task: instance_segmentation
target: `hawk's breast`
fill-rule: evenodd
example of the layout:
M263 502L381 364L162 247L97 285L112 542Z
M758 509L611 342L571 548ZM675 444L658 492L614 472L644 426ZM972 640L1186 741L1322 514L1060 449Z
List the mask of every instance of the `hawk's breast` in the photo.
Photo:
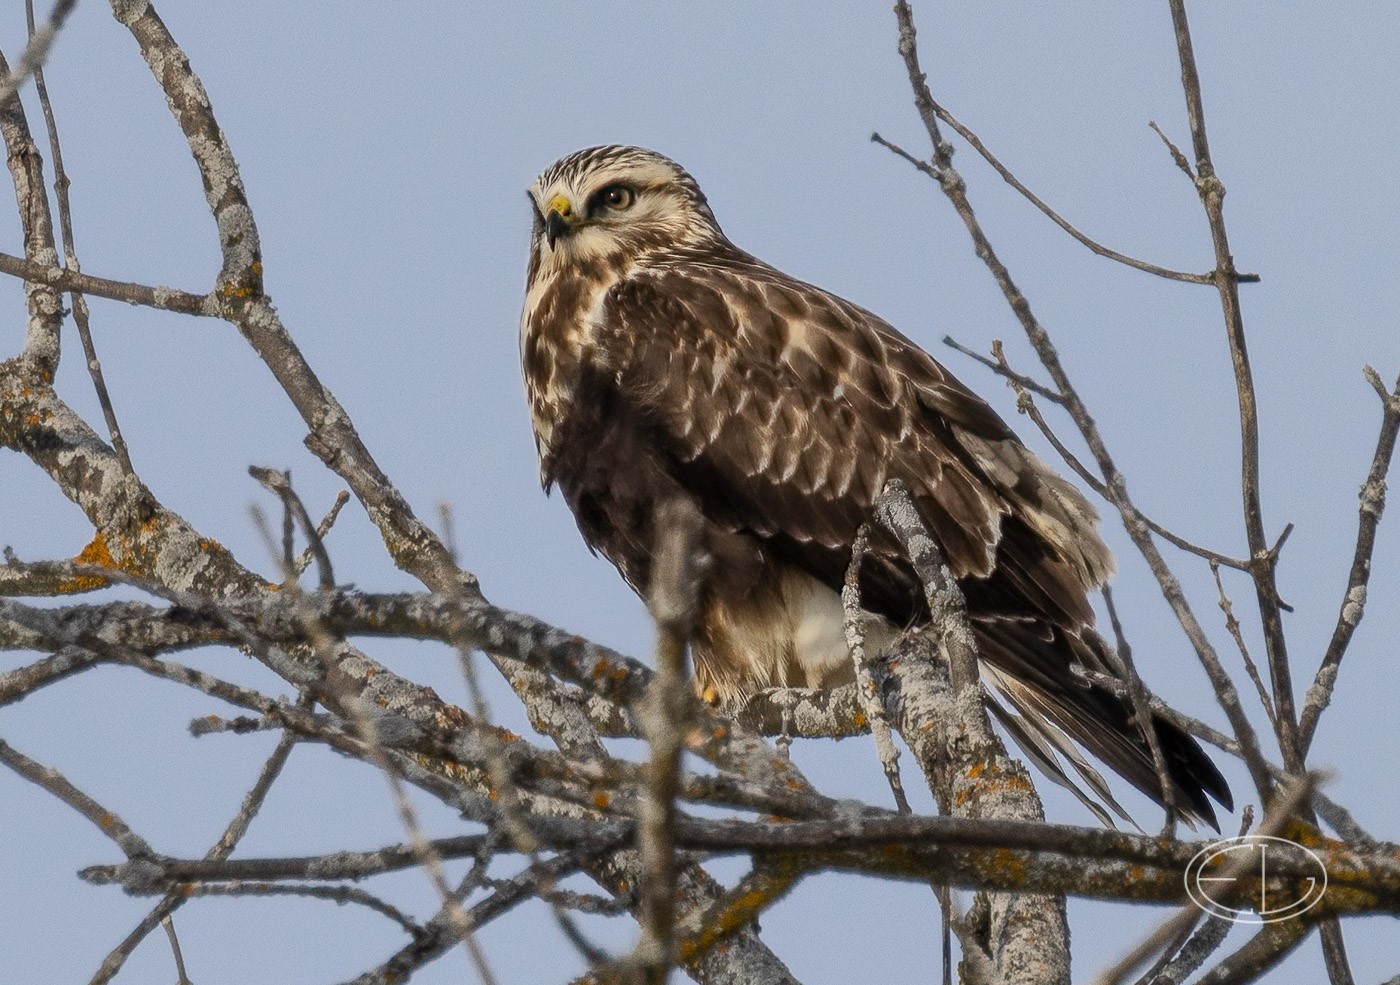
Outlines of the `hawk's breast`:
M557 441L562 426L570 414L581 372L592 350L591 343L597 329L597 316L606 293L618 276L605 277L589 272L541 271L529 284L520 327L520 351L523 374L540 463L542 484L548 486L552 480L551 467L558 452Z

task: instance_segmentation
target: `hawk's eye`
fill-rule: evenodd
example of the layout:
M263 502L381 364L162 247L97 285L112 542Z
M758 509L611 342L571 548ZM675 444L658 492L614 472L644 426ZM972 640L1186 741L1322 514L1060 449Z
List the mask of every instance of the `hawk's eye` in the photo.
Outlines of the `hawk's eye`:
M620 184L609 186L599 191L594 198L595 204L600 207L615 211L622 211L627 209L635 202L635 193L630 187Z

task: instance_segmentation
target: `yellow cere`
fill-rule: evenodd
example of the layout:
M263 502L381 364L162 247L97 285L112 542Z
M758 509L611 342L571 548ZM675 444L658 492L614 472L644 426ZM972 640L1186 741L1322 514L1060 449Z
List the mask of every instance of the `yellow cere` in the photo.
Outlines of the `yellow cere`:
M570 218L571 214L571 205L567 197L561 193L550 200L547 212L557 212L561 217Z

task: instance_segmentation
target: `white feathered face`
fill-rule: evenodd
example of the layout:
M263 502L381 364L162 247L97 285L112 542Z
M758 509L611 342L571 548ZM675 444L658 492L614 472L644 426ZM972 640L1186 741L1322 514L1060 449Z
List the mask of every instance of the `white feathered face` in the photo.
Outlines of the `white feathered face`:
M670 159L643 148L612 145L585 149L565 157L544 171L528 191L534 210L533 261L547 269L594 261L623 260L652 249L691 245L721 234L696 180Z

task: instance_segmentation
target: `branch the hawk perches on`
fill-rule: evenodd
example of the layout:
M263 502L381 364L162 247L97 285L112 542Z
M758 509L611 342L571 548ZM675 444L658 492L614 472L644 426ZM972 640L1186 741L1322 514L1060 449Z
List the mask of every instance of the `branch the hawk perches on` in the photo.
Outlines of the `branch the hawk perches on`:
M635 592L648 593L658 505L676 499L692 502L704 520L703 542L714 563L703 589L694 645L697 689L727 703L772 686L832 687L851 680L839 592L856 535L888 479L902 479L965 594L985 679L1016 711L989 702L1027 752L1063 783L1054 750L1066 755L1093 791L1121 814L1100 777L1065 737L1080 743L1149 797L1165 803L1148 743L1126 700L1072 672L1073 665L1120 677L1118 662L1096 631L1088 593L1112 575L1113 560L1097 532L1097 513L1081 494L1028 450L992 409L922 350L874 314L752 258L726 239L694 178L665 156L637 147L601 146L568 155L543 172L530 189L534 226L521 331L522 360L544 486L559 486L589 546L612 561ZM877 530L861 574L862 603L870 614L867 642L877 645L929 618L923 590L893 538ZM1216 825L1210 797L1231 809L1231 791L1194 739L1160 718L1153 720L1177 802L1186 815Z

